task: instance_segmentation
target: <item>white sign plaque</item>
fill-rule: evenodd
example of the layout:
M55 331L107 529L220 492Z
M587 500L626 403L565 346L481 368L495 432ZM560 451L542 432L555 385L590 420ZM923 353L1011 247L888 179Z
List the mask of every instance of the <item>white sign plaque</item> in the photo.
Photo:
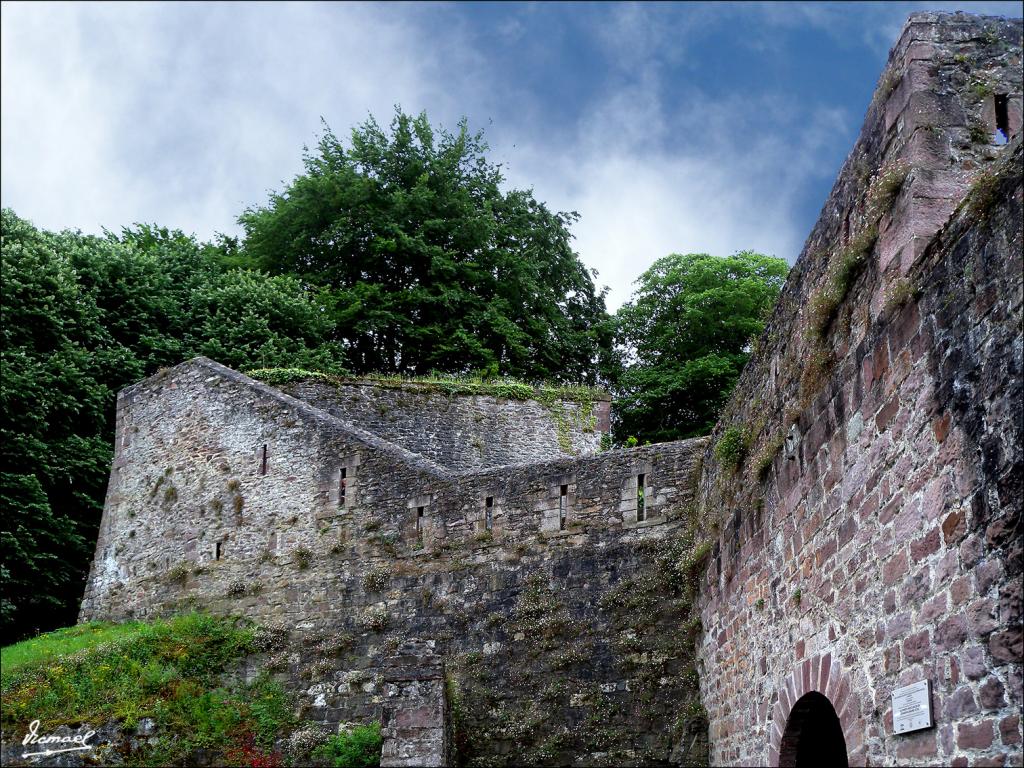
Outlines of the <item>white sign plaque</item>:
M910 685L895 689L892 693L893 727L894 734L900 734L932 727L933 723L931 700L931 688L930 681L924 680Z

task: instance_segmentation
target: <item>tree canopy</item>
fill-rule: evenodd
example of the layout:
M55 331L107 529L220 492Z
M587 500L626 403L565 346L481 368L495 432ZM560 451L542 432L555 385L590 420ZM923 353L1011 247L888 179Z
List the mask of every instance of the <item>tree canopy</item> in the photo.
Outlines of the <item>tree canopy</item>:
M575 213L553 213L528 190L503 191L501 168L488 161L482 133L470 133L464 120L454 133L431 127L424 113L414 118L398 109L387 131L372 118L352 131L348 147L327 128L314 151L305 151L304 172L262 206L248 208L239 219L245 230L244 257L253 267L290 275L327 291L335 339L344 344L349 367L356 373L380 372L409 374L478 372L538 380L594 383L595 360L611 346L603 293L596 291L592 277L571 248L569 225L578 218Z
M74 621L97 530L112 453L114 405L117 391L163 367L203 353L235 367L304 365L329 370L341 370L341 346L329 339L334 327L315 294L293 278L225 268L222 247L201 244L179 232L143 226L102 237L43 232L5 208L0 226L3 295L0 304L0 457L0 504L4 511L0 548L2 585L0 619L15 635Z
M661 442L709 433L749 356L749 341L763 330L766 313L774 306L789 268L784 260L747 251L723 258L702 254L672 254L658 260L638 278L633 298L617 311L617 340L623 352L623 369L619 378L615 428L620 437L633 436L642 441Z

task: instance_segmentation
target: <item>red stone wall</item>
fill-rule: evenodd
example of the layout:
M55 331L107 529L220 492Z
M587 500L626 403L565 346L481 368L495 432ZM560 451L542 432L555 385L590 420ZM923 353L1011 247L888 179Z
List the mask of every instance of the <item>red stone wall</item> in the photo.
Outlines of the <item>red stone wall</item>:
M779 764L782 737L794 703L811 690L827 696L839 717L851 764L1021 765L1021 571L1022 379L1021 139L998 149L985 137L987 98L995 91L1020 99L1020 23L959 15L915 14L897 42L862 131L706 454L701 489L713 544L700 602L704 629L700 689L711 722L712 764ZM932 681L935 728L899 736L892 734L892 689L923 679ZM833 290L847 245L874 224L879 235L832 308L833 320L821 324L820 294ZM901 163L906 179L878 211L879 177ZM714 450L727 429L742 433L745 450L738 458Z

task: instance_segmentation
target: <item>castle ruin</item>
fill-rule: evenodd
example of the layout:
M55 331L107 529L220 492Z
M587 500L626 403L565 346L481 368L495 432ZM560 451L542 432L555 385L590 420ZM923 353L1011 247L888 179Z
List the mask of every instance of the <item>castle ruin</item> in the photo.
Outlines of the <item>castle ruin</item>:
M912 14L892 51L858 138L723 415L710 438L602 452L609 401L543 391L464 394L412 383L297 379L265 384L200 357L125 389L118 398L115 455L96 552L81 609L81 620L154 616L193 608L244 615L287 632L287 645L251 663L269 670L301 696L304 718L330 724L384 717L384 765L465 764L634 765L688 764L793 766L813 759L852 764L1020 765L1022 734L1022 496L1024 492L1021 21L956 14Z

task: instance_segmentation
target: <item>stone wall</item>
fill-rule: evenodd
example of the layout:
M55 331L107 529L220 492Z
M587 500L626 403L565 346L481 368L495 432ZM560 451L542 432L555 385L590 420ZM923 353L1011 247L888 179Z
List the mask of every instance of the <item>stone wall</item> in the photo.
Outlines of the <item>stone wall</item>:
M781 764L793 755L783 744L796 702L811 691L826 695L839 719L851 764L1020 764L1021 746L1021 373L1021 22L959 15L913 14L893 50L861 133L706 452L700 491L703 517L713 524L714 547L702 593L701 689L711 726L713 764ZM936 727L903 735L893 734L891 692L901 685L930 679ZM996 146L992 104L1001 96L1012 144Z
M455 470L461 470L547 460L569 456L596 454L600 450L602 434L608 434L610 401L605 397L583 403L564 399L551 390L539 390L535 399L521 400L486 395L468 396L451 394L435 385L411 382L393 383L366 381L328 383L311 380L282 385L282 390L376 435Z
M81 619L144 617L195 608L240 615L288 630L288 646L267 660L267 668L300 694L306 718L328 723L379 718L384 701L384 660L408 638L430 639L447 662L454 697L455 742L464 763L590 764L657 763L699 756L706 747L696 693L690 587L676 568L693 525L694 488L703 441L695 440L550 461L455 472L387 442L310 405L200 357L124 391L119 399L116 452L96 555L82 607ZM642 511L636 484L644 475ZM682 717L675 708L693 703Z
M434 652L434 641L413 640L403 642L397 654L384 661L384 684L385 696L381 721L382 731L381 768L396 768L400 766L412 766L416 768L439 768L452 764L451 724L445 687L446 681L444 660Z

